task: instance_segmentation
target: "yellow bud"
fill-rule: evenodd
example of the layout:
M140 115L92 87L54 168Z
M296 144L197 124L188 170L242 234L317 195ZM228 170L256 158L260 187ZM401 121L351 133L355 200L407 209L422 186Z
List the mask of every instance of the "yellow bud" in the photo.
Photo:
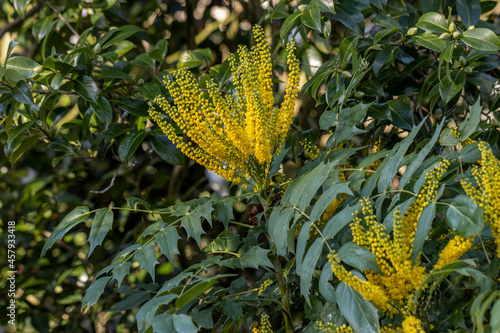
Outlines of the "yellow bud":
M43 66L40 65L36 67L32 70L37 73L41 73L43 70Z
M300 12L304 12L309 9L309 6L304 4L299 6L298 7L298 8Z
M466 29L469 30L475 29L475 26L472 25L468 27L470 28Z
M365 93L361 91L357 91L354 95L355 98L358 99L362 99L365 95Z
M468 66L464 68L464 72L467 74L471 74L472 72L472 68Z
M410 28L407 32L407 36L411 36L415 35L416 31L417 33L418 28L417 27L414 27Z
M452 33L452 35L454 39L458 39L460 35L460 32L456 31Z
M449 39L451 35L449 34L451 33L442 33L439 37L439 39L444 40L445 40Z
M452 22L451 22L448 28L449 32L452 33L456 31L456 27L454 23Z
M341 76L343 77L341 78L347 79L352 77L352 74L350 72L346 71L342 71Z

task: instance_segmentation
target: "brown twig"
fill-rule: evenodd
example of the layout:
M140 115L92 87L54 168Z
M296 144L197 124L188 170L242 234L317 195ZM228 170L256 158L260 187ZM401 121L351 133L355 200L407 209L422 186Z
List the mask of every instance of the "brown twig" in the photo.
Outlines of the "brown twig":
M32 16L38 12L41 8L42 4L38 2L27 12L25 14L23 19L21 16L19 16L11 22L7 24L1 29L0 30L0 38L2 38L4 34L8 32L17 26L21 24L28 18Z
M77 93L72 91L63 91L45 90L39 89L37 90L33 90L33 92L40 94L50 94L56 92L59 94L64 95L77 95Z
M58 16L65 24L78 39L80 38L80 35L78 33L70 24L62 15L54 6L51 5L49 1L45 1L45 2Z
M119 172L123 165L125 165L126 164L122 163L115 172L113 176L109 185L104 189L100 191L92 191L94 190L89 191L90 193L97 194L101 194L106 192L114 186L114 183L117 176ZM126 165L128 167L133 167L136 165L137 161L128 166Z
M0 81L0 85L1 84L12 90L14 88L9 84L5 82L1 81Z

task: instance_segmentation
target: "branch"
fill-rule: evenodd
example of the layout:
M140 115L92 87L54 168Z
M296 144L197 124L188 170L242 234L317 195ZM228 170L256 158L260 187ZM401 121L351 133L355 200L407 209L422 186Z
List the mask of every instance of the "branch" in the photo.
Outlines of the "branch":
M0 30L0 38L2 38L4 34L8 32L17 26L21 24L28 18L39 12L42 6L41 2L37 2L29 11L25 13L24 18L23 17L19 16L11 22L7 24L1 29Z
M78 39L80 39L80 35L78 33L70 24L62 15L54 6L51 5L49 1L45 1L45 2L58 16L65 24Z
M124 164L125 163L122 163L115 172L113 176L109 185L104 189L100 191L92 191L94 190L89 191L90 193L97 194L101 194L106 192L114 186L114 183L118 173ZM125 165L128 167L133 167L135 166L137 162L135 162L130 165L130 166Z

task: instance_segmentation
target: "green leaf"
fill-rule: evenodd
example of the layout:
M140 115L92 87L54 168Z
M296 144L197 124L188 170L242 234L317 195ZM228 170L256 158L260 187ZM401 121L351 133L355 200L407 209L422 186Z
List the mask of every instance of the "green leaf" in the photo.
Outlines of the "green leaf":
M157 310L160 305L167 305L178 296L175 293L162 296L156 297L145 303L138 311L135 317L136 319L139 332L142 333L146 331L152 324Z
M57 22L51 17L45 17L37 20L33 26L32 31L33 35L38 43L42 40Z
M210 63L211 59L211 51L208 57L204 50L198 49L196 50L187 50L183 51L181 55L177 64L177 68L185 67L190 68L194 68L198 67L202 65L207 67Z
M24 15L26 10L26 7L29 2L29 0L13 0L14 7L17 13L24 19Z
M111 106L109 102L105 97L99 95L98 100L98 105L93 107L92 109L100 120L103 121L107 128L112 122L113 120L113 111Z
M355 205L346 207L336 214L331 218L323 229L322 233L326 240L328 240L332 238L341 230L352 221L352 217L354 213L360 209L360 204L358 201Z
M364 17L361 12L357 9L347 4L337 3L339 4L335 4L335 8L336 14L341 23L348 28L354 32L360 35L364 35L365 25L365 21Z
M153 331L159 333L196 333L200 330L193 324L191 317L184 314L165 314L160 315L153 318Z
M151 145L160 158L166 162L173 165L184 165L184 156L182 152L177 148L175 144L171 142L169 138L165 135L151 134L147 137L149 137Z
M148 100L153 100L162 93L159 86L154 82L150 82L143 85L138 88L139 93Z
M181 310L185 306L209 289L215 284L217 283L217 279L211 279L211 280L198 283L189 289L180 296L175 302L175 306L177 310Z
M327 262L324 266L320 277L318 285L319 285L319 292L328 302L336 304L335 288L328 282L332 279L333 275L333 272L331 267L331 263Z
M463 42L472 48L482 51L497 52L500 48L500 40L494 32L489 29L483 28L476 28L464 32L460 37Z
M110 30L114 32L111 38L110 38L104 42L101 42L102 46L102 50L114 44L124 40L128 38L137 32L142 31L142 29L134 25L124 25L126 26L121 26L115 33L114 30Z
M426 120L427 119L423 119L420 124L413 128L409 135L403 139L399 148L395 154L387 157L388 161L384 168L384 171L380 177L378 183L378 188L379 194L386 190L389 185L391 184L394 177L405 154L409 147L414 141L415 137Z
M461 70L457 70L450 73L450 77L447 75L444 76L439 84L439 89L441 97L446 104L456 95L461 92L461 91L466 79L465 73ZM451 76L451 81L449 80Z
M444 40L438 39L440 38L431 32L427 31L422 34L418 35L415 36L416 42L417 44L437 52L443 52L447 45L446 41Z
M422 15L419 20L416 26L427 31L438 34L449 33L448 26L446 19L440 14L435 12L430 12Z
M89 257L97 245L101 245L107 233L111 230L113 222L113 211L109 208L102 208L97 211L92 223L92 228L91 226L90 234L88 240L90 244L90 249L88 255Z
M214 207L215 211L216 219L221 221L224 225L225 228L227 229L230 220L234 220L234 215L233 208L236 203L236 199L233 197L226 197L222 200L218 200L213 207Z
M90 215L88 207L84 206L78 206L68 214L64 218L58 226L54 230L47 240L42 249L41 257L43 257L48 249L50 249L56 241L61 239L68 231L80 223L86 221Z
M338 252L339 259L349 265L361 271L368 269L382 274L380 270L375 261L376 255L370 252L367 248L360 246L353 242L349 242L341 246Z
M133 293L127 296L113 306L109 311L112 312L118 312L130 310L138 307L145 302L151 299L152 295L150 292L142 290Z
M208 329L210 329L214 326L212 314L212 310L213 309L209 308L208 309L200 311L196 309L190 313L191 317L201 329L201 327Z
M144 200L140 198L130 196L132 197L126 197L127 206L135 210L137 210L138 205L142 205L144 207L149 210L150 208L150 207L149 203Z
M126 275L130 273L131 264L132 265L130 261L125 261L127 262L117 263L119 265L113 269L113 277L117 282L117 288L120 288L120 286L122 282Z
M340 182L335 184L331 186L326 190L325 190L316 202L313 207L313 209L309 216L312 221L318 221L323 213L333 200L341 193L345 193L351 195L353 195L352 191L349 188L349 183L344 183Z
M19 73L25 80L31 78L37 74L34 70L36 67L41 66L37 62L29 58L22 56L15 56L17 57L8 58L6 62L6 69L10 69L15 71Z
M441 133L440 138L440 145L447 147L456 147L459 142L459 138L456 138L453 134L450 128L445 128L445 130Z
M99 96L99 90L94 80L88 76L84 75L74 80L74 89L81 97L90 102L96 104Z
M310 247L304 257L299 274L300 279L300 283L301 295L306 299L307 303L310 303L309 296L309 290L311 286L312 276L319 258L323 249L323 239L318 238Z
M25 131L27 131L33 124L33 122L29 121L25 123L18 124L18 126L11 130L11 131L7 139L7 147L10 147L14 141L19 135Z
M479 143L471 143L462 148L459 153L459 157L462 163L473 163L478 161L481 157L481 152L478 147Z
M438 12L441 8L441 6L442 0L427 0L423 1L420 1L419 6L420 4L420 9L421 9L423 13L434 12Z
M388 101L387 105L388 105L391 112L392 120L392 124L397 127L406 130L411 131L414 125L414 120L413 111L411 107L411 103L408 97L404 96L400 96L395 100Z
M347 321L352 329L356 332L376 333L380 330L379 326L378 311L372 303L365 300L363 296L343 282L341 282L336 289L336 293L337 303L340 311Z
M235 302L229 301L223 301L222 303L222 307L228 316L236 323L243 317L243 306L240 304Z
M481 232L483 225L483 209L477 205L468 195L457 195L452 201L446 213L446 220L449 227L457 234L467 238L474 236Z
M19 44L17 41L13 40L11 41L10 41L8 46L5 61L9 60L9 57L13 50L15 46Z
M98 279L92 283L88 289L87 289L83 298L82 303L81 311L84 313L93 305L97 302L99 298L104 291L104 289L107 283L111 278L110 276L106 276Z
M243 267L249 267L257 269L259 266L272 268L273 266L266 254L270 251L262 248L257 245L248 250L242 257L240 260Z
M174 267L174 256L180 253L177 246L178 242L181 238L178 234L177 228L172 226L168 226L165 228L160 229L158 233L156 233L155 239L156 243L160 246L161 253L165 255L168 259L172 267Z
M489 327L495 328L500 328L500 299L497 299L494 304L492 308L491 307L490 316ZM492 331L497 333L499 332L497 329L496 331Z
M148 117L148 111L149 107L148 104L143 101L137 100L138 99L123 98L119 98L111 101L120 107L127 112L135 116L142 117Z
M282 210L279 206L274 208L269 218L269 225L268 230L271 237L276 247L276 251L278 255L285 256L287 253L287 238L289 227L289 223L292 218L294 214L294 208L290 206L286 207Z
M23 80L19 80L16 85L12 91L12 97L16 100L21 103L27 104L35 108L36 109L38 109L38 107L34 102L32 94L30 88L27 83L27 82Z
M478 0L457 0L456 4L456 8L462 22L467 29L469 26L473 26L479 21L481 13L481 7Z
M295 12L287 17L283 23L280 29L280 37L282 40L286 40L286 38L292 37L293 39L293 36L289 36L292 30L298 23L300 19L300 16L304 14L301 12Z
M436 211L436 203L432 202L424 208L419 218L415 236L414 238L411 259L413 263L420 257L420 253L422 249L424 243L427 238L433 221L435 217Z
M134 255L134 259L138 261L140 265L141 269L146 269L149 273L153 281L155 281L155 265L159 263L156 257L156 251L154 246L150 244L146 244L138 248Z
M198 213L192 213L188 212L186 215L181 218L181 226L186 230L187 236L193 238L201 246L201 235L205 233L202 227L202 223L203 221Z
M367 104L363 103L359 103L354 106L349 108L345 108L340 111L338 118L336 122L336 127L334 135L336 143L340 143L345 140L351 138L355 135L366 132L366 130L355 127L365 118L367 110L369 109L372 103Z
M476 131L481 119L482 106L480 96L474 105L470 107L470 111L466 115L466 119L461 123L459 127L460 137L460 141L463 141Z
M301 17L302 23L306 26L312 29L314 29L320 32L322 31L321 16L321 14L319 9L317 5L313 5L310 9L305 12Z
M140 131L134 131L127 135L120 143L118 150L118 155L121 161L125 162L129 160L143 141L146 136L144 132Z

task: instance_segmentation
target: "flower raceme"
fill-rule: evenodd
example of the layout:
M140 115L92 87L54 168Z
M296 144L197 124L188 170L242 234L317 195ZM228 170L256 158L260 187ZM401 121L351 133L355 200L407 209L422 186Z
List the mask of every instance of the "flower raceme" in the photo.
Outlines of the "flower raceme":
M158 96L155 101L189 139L185 141L177 133L173 125L163 119L162 114L151 108L149 113L172 142L178 146L185 155L225 178L236 183L254 181L257 189L266 188L270 177L269 169L273 156L279 153L293 119L300 75L299 63L295 55L295 45L293 41L287 44L287 63L289 68L288 83L281 107L275 106L272 87L272 66L270 48L264 37L263 29L257 25L253 29L256 45L249 50L246 46L240 46L236 55L231 53L229 60L234 88L222 95L216 83L212 80L208 82L206 92L203 92L193 74L187 68L180 68L175 75L175 82L163 80L173 99L173 106L164 96Z

